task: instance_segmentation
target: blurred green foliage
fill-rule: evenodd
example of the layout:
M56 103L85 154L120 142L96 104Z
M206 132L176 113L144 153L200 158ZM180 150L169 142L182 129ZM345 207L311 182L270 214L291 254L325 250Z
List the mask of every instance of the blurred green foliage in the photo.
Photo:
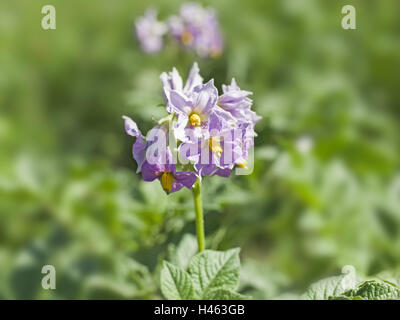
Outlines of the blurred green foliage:
M133 20L150 5L159 9L162 19L178 11L181 1L84 1L4 0L0 5L0 298L110 298L153 299L161 297L158 285L160 262L185 233L194 233L194 215L190 190L166 196L158 183L141 183L131 156L132 138L125 136L121 116L125 114L135 119L144 131L152 126L153 119L165 115L164 107L155 108L162 102L159 74L175 66L185 75L194 61L198 61L204 79L214 78L218 87L234 76L241 87L254 92L254 109L264 118L257 126L255 171L249 176L236 176L229 179L215 178L204 181L207 245L211 250L242 246L242 293L263 299L288 296L302 292L313 281L338 272L343 265L352 264L359 273L369 275L384 271L397 273L400 265L400 137L399 133L400 71L400 3L396 0L374 1L261 0L253 1L225 0L203 2L217 9L226 44L222 58L203 61L170 41L160 54L150 56L141 52L133 35ZM53 3L57 11L57 30L41 30L41 7ZM41 289L41 267L46 264L55 265L57 273L57 290ZM341 9L344 4L353 4L357 11L357 30L342 30Z

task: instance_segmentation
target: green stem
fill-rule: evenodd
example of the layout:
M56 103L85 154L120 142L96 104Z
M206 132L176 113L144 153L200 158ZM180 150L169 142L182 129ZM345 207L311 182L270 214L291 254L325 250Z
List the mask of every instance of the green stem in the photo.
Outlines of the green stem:
M203 210L202 205L201 186L201 182L198 178L194 185L192 190L193 192L194 203L196 218L196 230L197 236L199 253L200 252L205 250L205 240L204 225Z

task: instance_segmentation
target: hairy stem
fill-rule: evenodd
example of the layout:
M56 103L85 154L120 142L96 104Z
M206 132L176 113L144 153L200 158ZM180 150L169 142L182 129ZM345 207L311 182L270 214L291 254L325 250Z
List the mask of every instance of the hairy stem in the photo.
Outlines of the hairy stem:
M201 186L201 182L198 178L194 185L192 190L193 192L194 203L196 218L196 229L198 244L198 248L199 252L204 251L205 249L205 242L204 223L203 210L202 205Z

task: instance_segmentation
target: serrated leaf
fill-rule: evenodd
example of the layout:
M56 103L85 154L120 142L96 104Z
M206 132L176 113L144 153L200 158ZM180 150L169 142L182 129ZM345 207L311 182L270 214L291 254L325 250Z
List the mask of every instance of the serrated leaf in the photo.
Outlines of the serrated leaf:
M249 298L246 296L238 293L232 290L221 288L223 289L215 289L208 291L208 292L203 298L206 300L246 300Z
M399 274L395 273L392 271L384 271L377 275L377 279L395 286L399 288L400 288L400 278Z
M239 248L235 248L224 252L208 250L199 253L192 258L189 268L189 272L192 278L197 297L205 297L210 290L224 288L234 290L239 286L240 269Z
M330 277L319 281L313 284L308 288L306 292L302 297L303 299L312 300L327 300L333 296L339 296L347 290L351 289L355 287L357 283L354 267L350 266L345 266L342 270L342 275L338 276Z
M177 247L172 247L174 246L169 247L169 259L171 263L175 265L184 270L188 268L191 258L197 253L198 247L196 237L190 234L185 234L180 242Z
M191 278L187 272L165 261L164 260L163 267L161 274L161 290L163 294L167 299L172 300L184 300L193 299L193 286Z
M377 280L367 280L360 284L355 288L347 291L343 293L343 296L347 297L351 299L368 300L389 300L396 299L396 300L400 299L400 289L388 283L376 281Z

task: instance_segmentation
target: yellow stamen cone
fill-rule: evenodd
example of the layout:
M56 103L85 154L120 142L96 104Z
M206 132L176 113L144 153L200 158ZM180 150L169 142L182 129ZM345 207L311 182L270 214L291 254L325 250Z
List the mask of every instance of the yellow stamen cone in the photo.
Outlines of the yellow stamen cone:
M174 175L170 172L163 172L161 178L161 183L163 190L167 192L167 194L169 194L171 190L173 181L174 181Z
M200 126L201 124L201 119L199 115L195 113L194 113L190 115L189 120L191 124L193 127Z
M209 149L210 149L212 153L216 154L219 157L221 157L223 151L221 146L219 142L219 138L217 137L212 136L209 140Z
M247 161L242 162L244 163L240 163L236 164L237 166L241 168L245 168L247 164Z
M184 45L191 45L193 41L193 36L189 31L185 31L181 36L181 40Z

